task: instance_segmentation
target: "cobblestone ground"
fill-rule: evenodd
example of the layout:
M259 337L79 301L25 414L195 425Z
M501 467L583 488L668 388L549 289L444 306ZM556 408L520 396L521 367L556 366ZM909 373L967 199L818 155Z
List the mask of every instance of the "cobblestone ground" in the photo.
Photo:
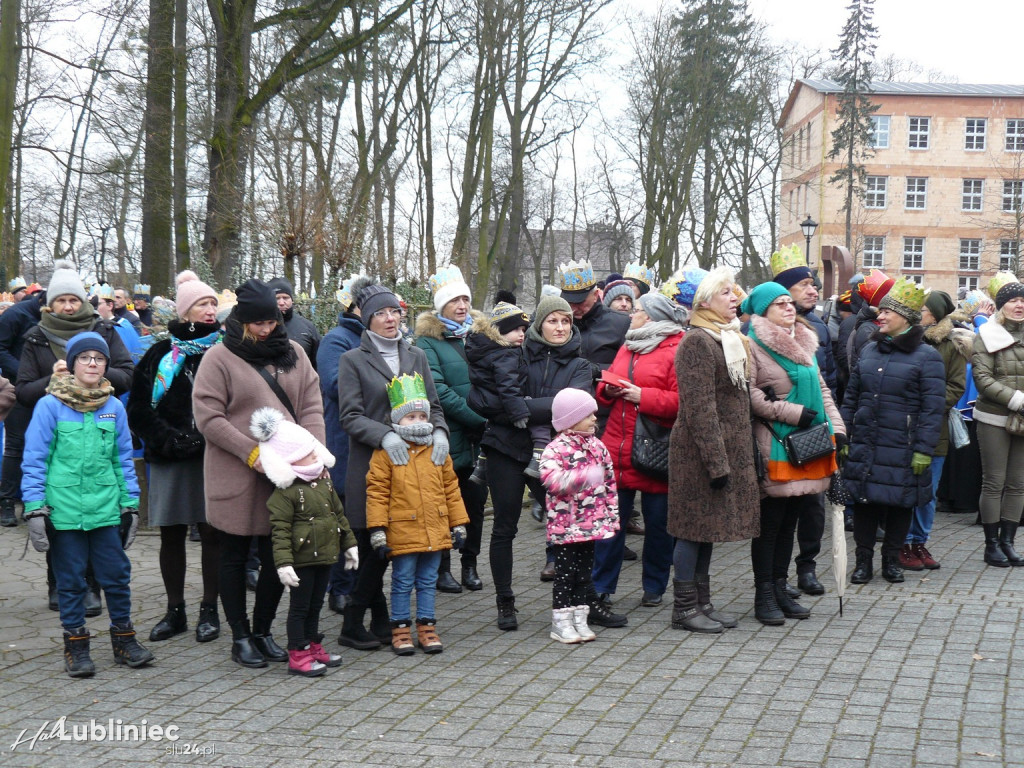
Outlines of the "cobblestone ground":
M249 671L230 662L228 636L200 646L191 633L147 646L158 656L155 665L135 671L113 665L104 616L91 621L96 677L75 682L63 674L57 615L46 610L43 558L32 550L20 561L27 528L0 529L0 649L0 766L139 766L159 763L234 766L491 766L897 766L1024 766L1024 648L1017 642L1024 596L1024 569L984 567L981 532L966 516L939 515L931 546L943 567L935 572L909 573L905 585L890 585L881 580L848 589L843 617L839 616L829 555L824 554L818 572L830 590L821 598L803 598L813 610L811 619L765 628L754 620L747 543L717 546L712 574L717 604L741 615L739 627L716 637L671 630L669 600L661 608L640 608L640 566L626 563L615 606L629 614L628 629L599 629L596 643L564 647L549 640L550 588L536 578L542 564L543 532L526 514L515 547L520 630L498 632L487 564L483 592L438 596L438 628L446 650L437 656L396 657L388 651L363 652L344 649L344 666L315 681L289 677L281 664ZM132 551L135 620L143 638L163 613L156 535L142 535ZM179 741L76 741L74 729L110 721L178 728ZM193 626L198 606L198 544L190 544L189 622ZM63 716L67 740L16 741L50 731ZM333 647L341 619L325 610L323 626ZM283 641L283 609L275 625Z

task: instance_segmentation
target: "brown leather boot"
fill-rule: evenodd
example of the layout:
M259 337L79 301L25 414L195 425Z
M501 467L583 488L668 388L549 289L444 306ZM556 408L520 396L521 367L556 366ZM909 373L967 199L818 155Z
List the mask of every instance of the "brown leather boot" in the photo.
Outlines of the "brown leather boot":
M414 654L415 650L411 636L411 626L409 621L398 621L392 623L392 650L396 655L405 656Z
M443 650L443 645L435 630L435 622L431 619L417 619L417 643L424 653L431 654L441 653Z

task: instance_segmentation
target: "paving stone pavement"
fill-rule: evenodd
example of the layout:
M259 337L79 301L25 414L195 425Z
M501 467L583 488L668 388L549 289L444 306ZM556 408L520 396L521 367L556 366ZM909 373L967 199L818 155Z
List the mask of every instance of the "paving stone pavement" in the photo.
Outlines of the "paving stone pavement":
M748 543L716 546L711 572L716 603L741 615L739 627L713 637L670 629L670 599L660 608L640 608L640 565L626 563L615 607L630 614L628 629L598 629L597 642L567 647L549 640L550 587L536 578L543 561L543 531L525 513L515 548L520 630L499 632L484 553L484 591L438 596L438 628L446 648L441 655L398 658L388 651L343 651L344 665L313 681L288 676L282 664L246 671L229 660L229 634L199 646L191 633L148 646L158 657L153 667L135 670L113 665L104 617L91 620L97 675L89 680L71 680L63 673L58 616L46 609L43 557L30 549L21 561L27 527L0 530L0 766L210 765L223 766L386 766L429 763L444 768L495 766L585 766L647 768L666 766L922 766L1024 766L1024 646L1017 643L1024 595L1024 569L985 567L981 559L982 534L965 515L939 515L930 547L943 566L935 572L909 573L903 586L881 581L848 589L842 618L838 614L827 533L819 574L829 589L825 596L802 600L812 608L812 618L764 628L753 617ZM158 536L142 534L132 550L134 618L143 640L164 610L157 560ZM75 740L76 730L109 722L177 728L178 741ZM197 618L199 544L190 544L189 622ZM67 740L30 740L42 727L47 734L63 716ZM341 618L325 610L327 645L334 648ZM284 602L275 629L283 641Z

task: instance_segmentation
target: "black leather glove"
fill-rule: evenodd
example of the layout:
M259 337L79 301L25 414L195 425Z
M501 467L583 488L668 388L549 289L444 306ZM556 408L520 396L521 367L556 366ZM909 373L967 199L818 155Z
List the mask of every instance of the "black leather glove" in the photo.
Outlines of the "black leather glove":
M774 387L770 385L767 385L761 388L767 400L768 400L773 402L779 400L775 392Z
M797 426L802 429L809 427L812 423L814 419L819 413L815 410L804 407L802 407L802 411Z
M716 490L721 489L725 487L728 481L729 475L727 474L721 476L712 478L710 481L710 487Z
M847 436L838 432L834 434L834 438L837 451L842 451L842 448L848 444Z
M201 434L193 433L179 432L168 440L165 450L168 455L178 458L189 458L201 452L205 445L205 439Z

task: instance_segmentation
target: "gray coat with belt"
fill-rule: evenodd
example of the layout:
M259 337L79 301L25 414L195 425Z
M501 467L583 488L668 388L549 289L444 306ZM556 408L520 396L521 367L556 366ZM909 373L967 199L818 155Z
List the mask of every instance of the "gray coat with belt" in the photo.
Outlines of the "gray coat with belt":
M391 431L391 409L386 388L395 375L364 330L358 347L342 355L339 361L338 382L341 426L349 435L349 458L345 481L345 513L353 530L366 528L366 477L373 452L380 447L384 436ZM427 359L422 350L412 346L404 339L399 342L399 375L420 373L423 377L431 409L430 420L434 425L448 431Z

